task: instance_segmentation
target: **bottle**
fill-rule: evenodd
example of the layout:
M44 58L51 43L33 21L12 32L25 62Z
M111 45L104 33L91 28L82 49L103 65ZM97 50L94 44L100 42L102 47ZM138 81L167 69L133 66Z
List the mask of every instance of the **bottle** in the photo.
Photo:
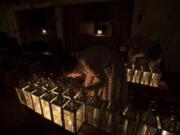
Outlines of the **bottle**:
M162 124L163 129L161 135L179 135L180 133L180 125L178 125L178 122L175 110L173 106L171 108L171 113L170 117L166 119L163 121L163 126Z
M161 125L160 120L158 115L156 115L156 105L154 101L151 101L149 107L147 111L143 114L137 129L136 134L137 135L155 135L159 134L160 128L161 130Z

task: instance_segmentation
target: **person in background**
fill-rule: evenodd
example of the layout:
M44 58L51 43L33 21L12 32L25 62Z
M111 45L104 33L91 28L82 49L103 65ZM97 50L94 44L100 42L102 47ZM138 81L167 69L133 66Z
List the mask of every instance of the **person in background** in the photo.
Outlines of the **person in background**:
M119 47L119 52L121 53L125 53L126 55L127 62L132 63L130 64L147 65L153 69L155 69L159 67L161 63L162 59L162 51L160 45L156 42L150 39L146 38L142 36L136 36L127 41L123 41Z
M128 95L126 79L126 72L123 61L122 62L121 57L119 57L117 52L107 47L99 45L100 46L93 46L85 49L78 53L78 57L76 60L73 56L70 61L68 59L69 66L67 66L65 70L67 70L66 73L68 77L84 76L84 80L83 89L87 92L87 96L90 97L97 97L101 99L102 100L106 100L111 102L113 107L113 111L117 112L121 111L126 107L128 98L127 100Z

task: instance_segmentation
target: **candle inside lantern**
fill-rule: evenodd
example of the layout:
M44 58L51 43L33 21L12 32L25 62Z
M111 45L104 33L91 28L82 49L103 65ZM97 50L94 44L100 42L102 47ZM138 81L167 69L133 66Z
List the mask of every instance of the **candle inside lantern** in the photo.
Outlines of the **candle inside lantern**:
M97 31L97 35L99 36L103 34L101 33L103 33L101 29L99 29Z

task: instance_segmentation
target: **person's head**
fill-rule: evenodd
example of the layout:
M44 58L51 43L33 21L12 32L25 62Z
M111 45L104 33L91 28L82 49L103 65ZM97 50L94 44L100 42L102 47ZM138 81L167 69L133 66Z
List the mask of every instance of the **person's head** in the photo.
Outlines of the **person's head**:
M72 77L72 78L80 76L79 70L78 66L79 68L78 63L78 59L76 57L72 56L68 56L65 58L63 70L64 75L68 77Z

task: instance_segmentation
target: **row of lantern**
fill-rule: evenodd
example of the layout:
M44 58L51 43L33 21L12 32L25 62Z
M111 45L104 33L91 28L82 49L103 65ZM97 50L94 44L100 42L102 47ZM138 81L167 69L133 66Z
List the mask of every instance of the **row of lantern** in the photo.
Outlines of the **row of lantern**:
M172 113L170 117L164 122L165 126L162 125L160 118L156 113L155 103L151 101L149 108L147 112L141 113L132 108L131 102L125 109L122 114L118 113L114 114L110 108L111 104L107 101L98 100L97 98L93 97L87 99L83 96L83 92L73 95L73 97L69 96L68 90L61 93L57 92L58 87L56 87L51 90L47 92L47 90L41 87L41 91L38 86L37 89L32 89L32 85L28 85L22 88L16 88L19 98L20 102L36 112L42 115L47 119L52 121L57 124L74 133L77 133L83 124L85 122L95 127L100 128L115 135L178 135L180 129L178 124L176 120L177 120L176 116Z
M130 67L132 68L127 68L127 82L137 83L139 84L146 85L154 87L158 87L159 82L161 77L161 73L159 72L154 72L151 70L144 70L136 68L135 67L135 66Z
M81 127L85 122L91 125L105 130L106 131L110 132L111 121L111 117L109 107L108 108L109 102L100 100L96 100L92 97L88 99L83 95L83 91L77 93L72 96L71 91L68 89L64 91L60 90L57 89L59 89L58 85L56 85L50 89L49 90L41 84L31 82L27 85L16 88L16 91L18 95L21 104L22 104L33 110L37 113L41 115L45 118L52 121L60 126L64 127L67 130L74 133L77 133Z
M45 118L52 121L57 124L63 127L67 130L74 133L78 132L78 131L81 127L84 121L82 120L83 116L82 116L84 112L83 111L82 104L78 102L75 102L73 100L66 98L60 95L62 94L57 94L57 93L53 91L57 89L57 87L49 91L46 90L41 87L33 87L30 85L28 85L22 88L16 88L16 91L18 95L19 99L21 103L22 104L33 110L37 113L41 115ZM73 101L74 103L72 104Z

